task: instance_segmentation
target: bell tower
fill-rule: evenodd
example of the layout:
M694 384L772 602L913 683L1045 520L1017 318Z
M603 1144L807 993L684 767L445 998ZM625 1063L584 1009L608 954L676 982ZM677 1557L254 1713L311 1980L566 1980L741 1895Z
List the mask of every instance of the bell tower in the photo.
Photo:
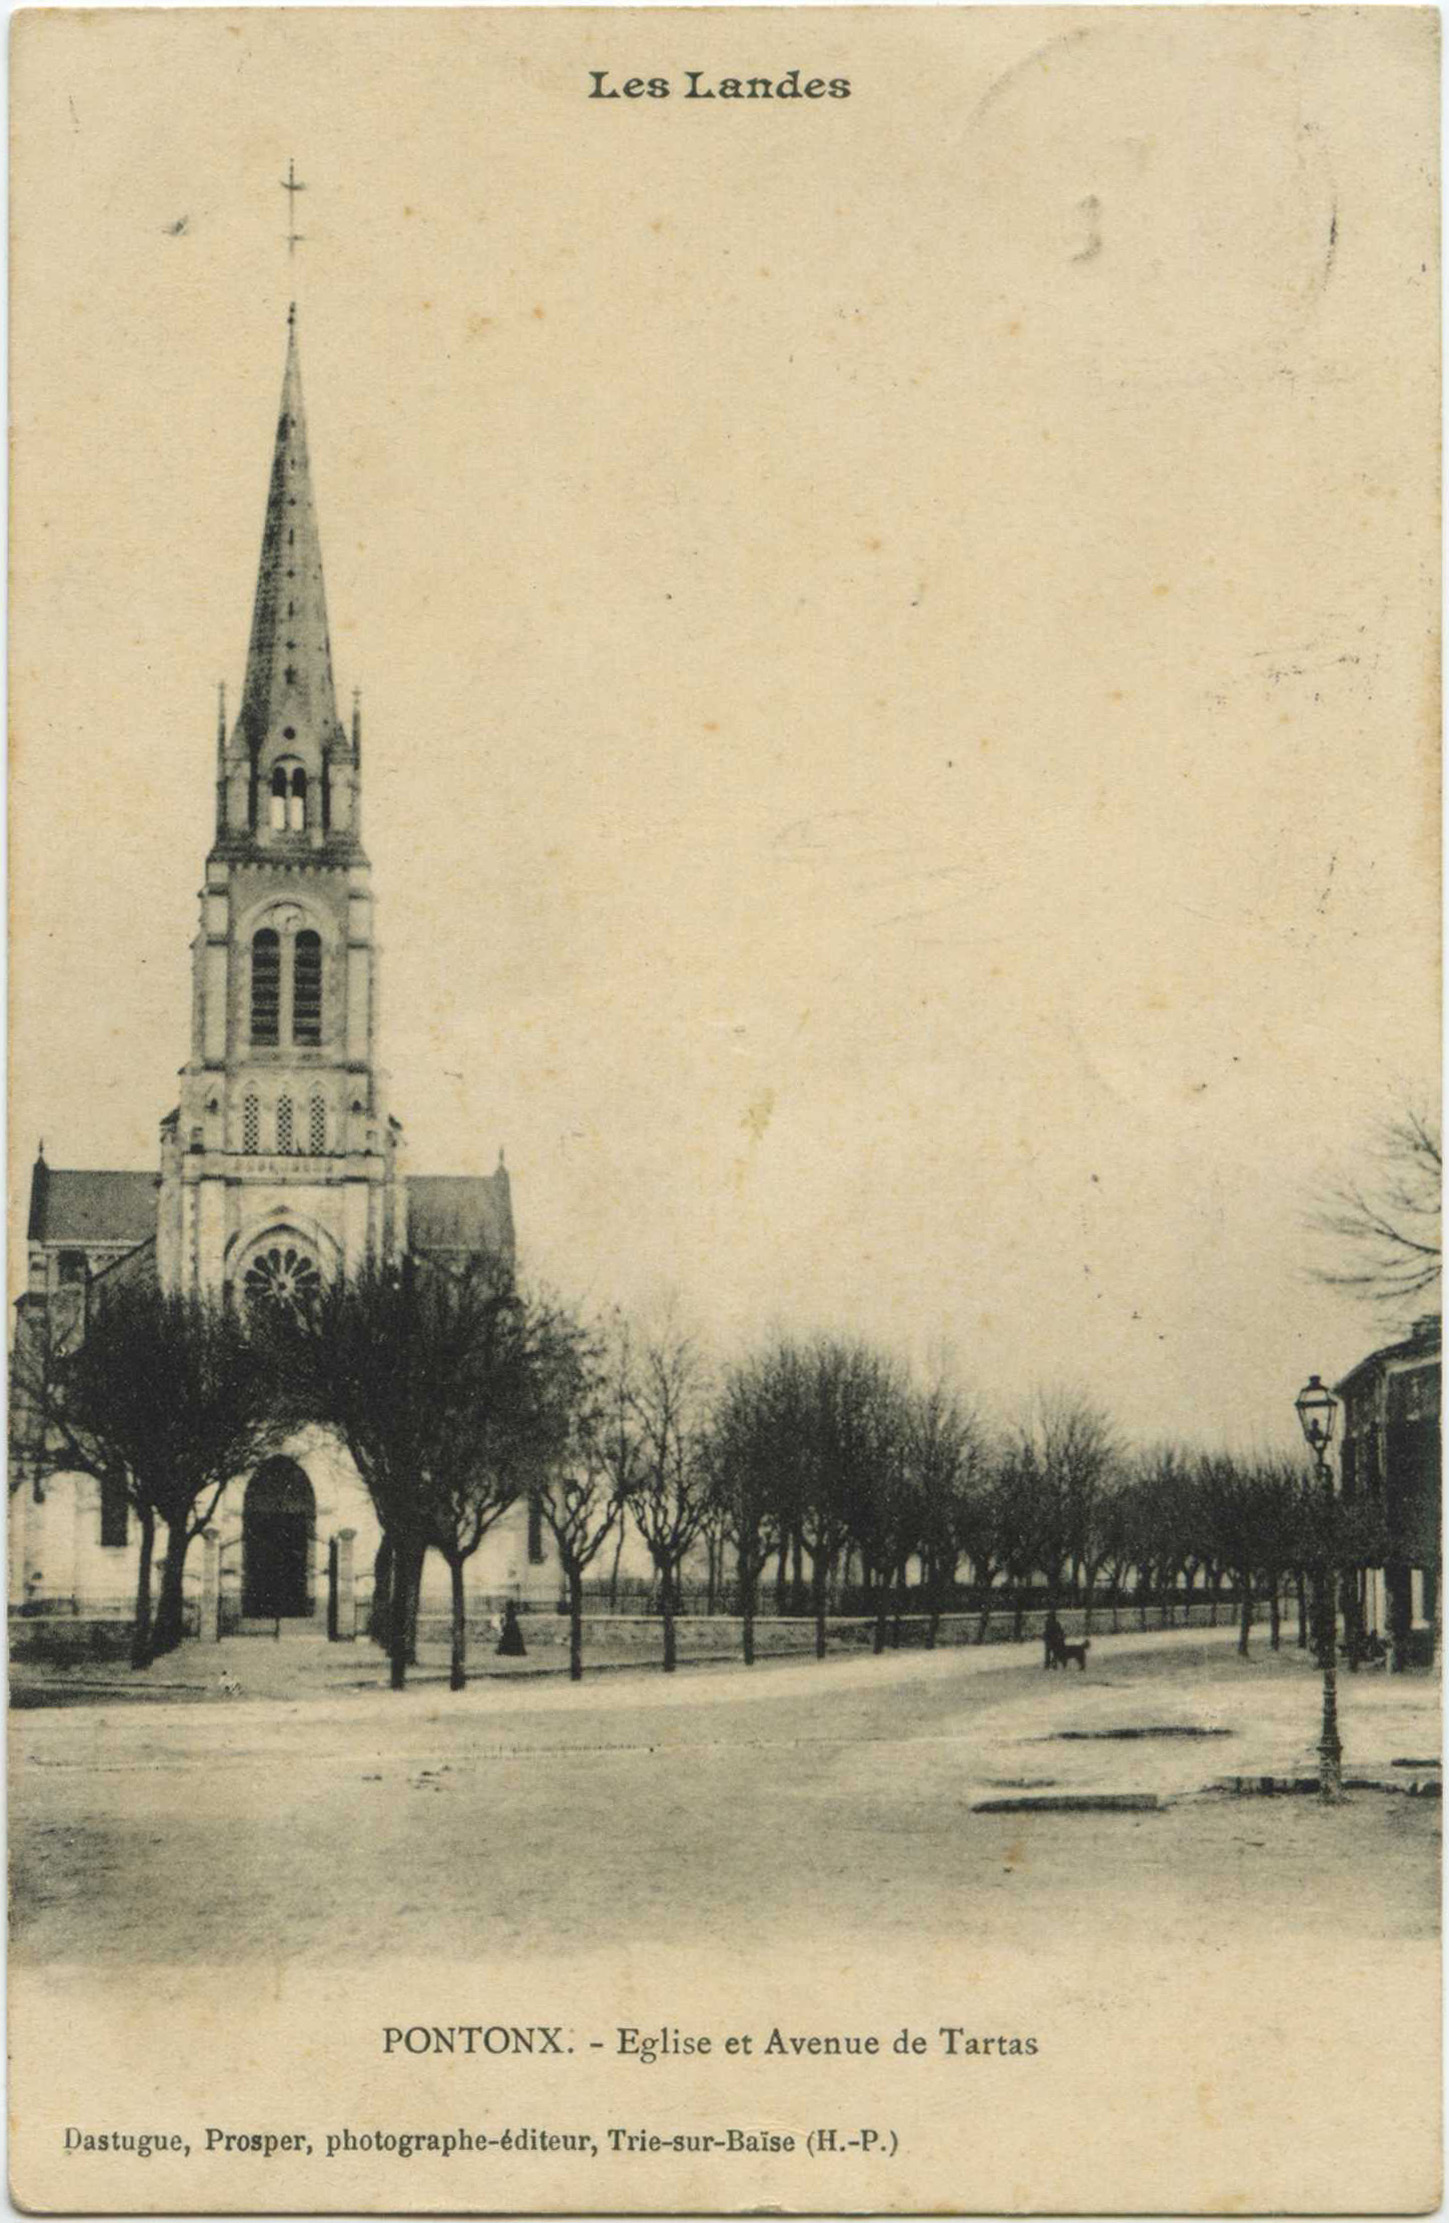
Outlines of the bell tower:
M407 1241L399 1129L386 1112L384 1077L376 1064L377 964L370 866L361 842L361 715L355 697L349 729L337 715L318 524L309 460L295 306L288 313L285 361L246 666L238 714L228 734L223 699L216 740L216 834L207 862L193 961L192 1041L178 1109L163 1126L159 1265L167 1284L255 1297L271 1282L353 1270L369 1255L395 1256Z

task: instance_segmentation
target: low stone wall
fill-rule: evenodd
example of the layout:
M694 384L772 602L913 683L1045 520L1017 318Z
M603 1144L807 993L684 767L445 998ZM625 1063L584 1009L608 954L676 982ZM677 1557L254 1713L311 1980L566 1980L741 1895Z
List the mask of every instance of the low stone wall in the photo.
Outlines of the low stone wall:
M616 1651L622 1656L656 1654L662 1647L662 1620L657 1614L585 1614L582 1624L584 1645L592 1651ZM742 1641L742 1622L737 1615L680 1615L675 1619L679 1653L693 1657L738 1654ZM935 1638L938 1647L1015 1642L1015 1617L1008 1609L983 1616L976 1613L943 1615ZM760 1654L813 1653L816 1626L812 1617L761 1615L755 1619L755 1647ZM529 1652L568 1646L569 1626L567 1614L523 1609L519 1622ZM827 1644L832 1650L869 1648L874 1642L874 1617L828 1616L826 1626ZM1187 1610L1179 1605L1170 1624L1155 1607L1147 1616L1148 1628L1210 1626L1212 1609L1202 1603ZM900 1646L919 1649L928 1641L929 1616L912 1613L900 1618ZM445 1615L426 1613L420 1617L419 1638L428 1645L448 1643L451 1624ZM496 1642L496 1626L489 1616L469 1616L469 1648L485 1649ZM1086 1635L1084 1610L1062 1609L1057 1617L1069 1642ZM1043 1610L1023 1615L1021 1643L1040 1644L1047 1616ZM1112 1632L1111 1611L1094 1608L1092 1637L1104 1637ZM1120 1634L1134 1634L1140 1627L1138 1614L1124 1607L1119 1612ZM1230 1625L1235 1609L1222 1604L1217 1611L1217 1626ZM892 1645L895 1620L886 1618L886 1643Z
M15 1661L64 1666L90 1661L123 1659L128 1655L131 1637L130 1617L26 1616L13 1616L10 1625L10 1658Z
M57 1665L124 1657L130 1644L130 1615L119 1609L107 1615L11 1612L9 1653L14 1660ZM591 1653L646 1660L660 1655L663 1623L657 1614L594 1614L583 1617L584 1644ZM742 1646L739 1616L680 1615L675 1622L679 1652L684 1658L737 1657ZM1014 1642L1015 1616L1008 1610L988 1614L951 1614L941 1618L936 1640L938 1647ZM761 1656L812 1654L816 1624L810 1617L761 1615L755 1619L755 1648ZM568 1647L568 1615L525 1606L519 1616L528 1652L552 1654ZM832 1652L869 1648L874 1642L874 1619L861 1616L827 1618L827 1646ZM448 1615L428 1610L420 1616L419 1639L428 1648L447 1647L451 1632ZM497 1644L497 1625L487 1615L469 1615L469 1649L480 1659ZM1147 1616L1148 1629L1210 1625L1210 1608L1199 1604L1188 1611L1179 1606L1170 1625L1154 1607ZM929 1622L925 1615L909 1614L900 1617L900 1645L918 1649L927 1641ZM1046 1615L1038 1610L1022 1617L1022 1646L1039 1645ZM1064 1608L1058 1617L1069 1641L1084 1634L1084 1612ZM1119 1633L1136 1634L1141 1626L1138 1612L1122 1607ZM1111 1612L1097 1608L1092 1635L1098 1638L1111 1634ZM199 1604L186 1601L186 1634L195 1638L199 1623ZM1217 1626L1230 1625L1234 1609L1218 1607ZM1255 1640L1266 1641L1266 1618L1255 1620ZM325 1640L325 1619L310 1624L320 1642ZM358 1642L365 1641L365 1616L358 1614ZM1293 1643L1292 1625L1285 1620L1283 1642ZM895 1619L887 1618L886 1641L891 1644ZM284 1624L291 1634L310 1625Z

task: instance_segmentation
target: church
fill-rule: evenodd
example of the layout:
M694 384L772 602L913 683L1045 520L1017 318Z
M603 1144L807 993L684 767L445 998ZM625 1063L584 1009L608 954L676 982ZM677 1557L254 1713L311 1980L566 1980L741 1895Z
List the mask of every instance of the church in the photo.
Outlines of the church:
M363 837L363 733L356 695L348 723L338 716L294 309L290 315L246 668L236 718L228 731L223 690L215 743L215 837L206 860L193 958L189 1049L177 1104L160 1122L157 1170L68 1169L36 1158L29 1201L27 1293L19 1300L19 1334L41 1309L83 1331L86 1312L125 1276L243 1304L292 1297L371 1258L487 1254L512 1262L514 1233L508 1172L455 1176L411 1173L378 1056L379 972L372 877ZM368 1496L340 1443L316 1429L226 1488L211 1532L187 1558L189 1618L208 1635L264 1627L347 1635L362 1623L379 1532ZM86 1476L43 1472L43 1463L16 1488L11 1505L11 1602L38 1613L130 1614L139 1544L127 1507ZM468 1567L472 1592L552 1604L558 1587L536 1516L521 1504L495 1528ZM425 1577L425 1608L447 1594L441 1565Z

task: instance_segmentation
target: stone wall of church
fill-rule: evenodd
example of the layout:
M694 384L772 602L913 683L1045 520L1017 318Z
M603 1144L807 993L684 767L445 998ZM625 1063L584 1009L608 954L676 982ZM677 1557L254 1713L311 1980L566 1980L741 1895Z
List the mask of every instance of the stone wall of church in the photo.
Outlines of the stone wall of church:
M291 1609L282 1617L294 1632L309 1623L326 1634L331 1547L338 1538L350 1538L354 1589L361 1625L369 1599L381 1532L369 1499L343 1446L324 1430L299 1434L280 1456L305 1477L301 1546L282 1515L281 1593L276 1589L278 1553L271 1548L272 1591L257 1588L268 1579L266 1514L247 1513L252 1476L228 1484L212 1518L223 1629L240 1629L268 1618L255 1609L284 1602ZM104 1542L102 1495L94 1479L64 1472L47 1476L38 1494L28 1482L15 1493L10 1512L10 1592L12 1604L39 1611L128 1618L133 1610L139 1563L139 1531L133 1513L125 1521L125 1542ZM466 1587L470 1599L510 1596L551 1608L561 1592L556 1557L545 1531L542 1559L531 1559L528 1508L520 1503L495 1526L468 1565ZM422 1607L430 1615L450 1610L447 1566L435 1552L426 1563ZM188 1606L198 1616L207 1579L207 1540L198 1536L188 1551L185 1588ZM157 1535L157 1587L164 1534Z

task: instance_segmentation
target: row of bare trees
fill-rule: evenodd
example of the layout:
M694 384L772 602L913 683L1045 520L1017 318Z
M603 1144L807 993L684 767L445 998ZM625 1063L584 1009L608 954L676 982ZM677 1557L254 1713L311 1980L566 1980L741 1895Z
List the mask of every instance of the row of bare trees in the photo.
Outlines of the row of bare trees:
M379 1521L372 1624L400 1688L415 1647L419 1585L429 1551L450 1569L453 1687L466 1680L466 1565L509 1508L528 1499L553 1537L569 1614L571 1673L581 1674L585 1580L628 1523L652 1560L666 1671L677 1664L677 1617L690 1557L703 1547L727 1573L746 1663L754 1661L761 1590L771 1564L800 1569L821 1657L832 1603L844 1592L863 1598L879 1652L911 1604L934 1644L944 1612L971 1603L983 1641L991 1608L1005 1603L1021 1635L1029 1599L1121 1612L1124 1604L1230 1587L1242 1606L1244 1647L1255 1597L1267 1600L1275 1637L1284 1586L1299 1591L1326 1551L1345 1568L1383 1555L1370 1507L1338 1511L1332 1539L1302 1462L1126 1449L1105 1412L1079 1392L1043 1392L1014 1426L991 1429L944 1369L922 1383L890 1355L853 1339L777 1337L714 1376L692 1336L673 1324L645 1333L614 1322L590 1330L573 1310L475 1262L456 1271L409 1260L328 1284L307 1308L257 1316L133 1285L94 1305L83 1336L61 1337L42 1307L16 1345L17 1475L63 1466L96 1475L135 1509L141 1541L132 1658L140 1666L180 1641L187 1548L213 1517L224 1485L311 1423L331 1428L345 1444ZM165 1533L159 1602L151 1598L156 1539Z
M875 1650L912 1589L932 1645L944 1611L970 1597L982 1642L994 1606L1006 1604L1021 1636L1028 1599L1082 1605L1089 1630L1096 1610L1109 1606L1114 1627L1130 1599L1144 1624L1150 1599L1171 1619L1175 1600L1232 1591L1241 1615L1240 1646L1245 1652L1256 1601L1266 1603L1276 1647L1284 1589L1296 1591L1303 1642L1309 1579L1326 1560L1343 1573L1383 1560L1382 1510L1369 1500L1327 1510L1302 1460L1265 1455L1199 1454L1169 1445L1133 1453L1092 1399L1064 1389L1040 1394L1015 1426L991 1432L973 1405L941 1377L920 1388L892 1360L854 1344L782 1344L730 1372L702 1435L701 1456L737 1558L738 1599L748 1660L759 1577L770 1556L800 1542L809 1558L817 1654L824 1652L827 1595L836 1573L857 1570L875 1620ZM1355 1625L1357 1586L1344 1579L1344 1618Z

